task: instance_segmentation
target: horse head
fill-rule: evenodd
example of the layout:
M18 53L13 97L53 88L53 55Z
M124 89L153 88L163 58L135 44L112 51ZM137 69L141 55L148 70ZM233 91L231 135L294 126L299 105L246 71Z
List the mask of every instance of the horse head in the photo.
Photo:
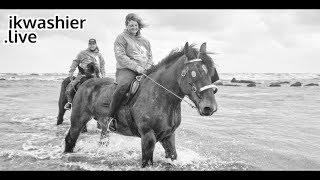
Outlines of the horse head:
M184 45L184 55L180 57L184 63L182 70L178 78L178 82L181 90L184 94L188 96L190 100L194 102L198 110L200 115L205 116L209 116L217 111L217 103L215 98L215 94L218 89L213 83L213 79L217 80L218 75L213 62L212 58L207 54L206 47L206 43L202 44L199 51L194 48L190 48L188 42Z
M84 70L82 67L78 66L79 72L84 75L85 75L85 77L89 78L93 78L95 74L98 78L99 76L99 70L95 64L94 62L90 62L86 67Z

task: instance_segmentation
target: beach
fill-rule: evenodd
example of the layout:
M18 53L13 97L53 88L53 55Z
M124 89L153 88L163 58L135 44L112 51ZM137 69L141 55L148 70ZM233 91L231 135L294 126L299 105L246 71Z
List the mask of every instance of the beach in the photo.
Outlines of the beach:
M73 170L114 171L133 170L146 171L189 170L193 171L238 170L242 171L251 170L320 170L320 86L304 86L309 83L320 83L320 74L311 73L220 73L220 77L222 84L230 84L233 77L257 82L256 87L247 87L245 83L236 83L240 86L218 86L216 97L218 105L218 111L209 117L200 116L197 110L193 109L186 103L182 101L182 119L181 124L176 131L176 144L178 159L173 162L165 157L165 153L160 143L156 144L154 155L154 166L141 169L141 145L140 138L123 136L118 134L112 133L110 137L110 143L108 147L102 147L98 145L100 134L100 130L96 128L96 122L92 119L88 124L88 132L80 135L73 153L64 155L64 139L67 131L70 126L70 110L65 115L65 120L62 125L56 126L56 118L58 114L58 104L61 82L68 75L59 73L28 74L16 73L0 73L0 101L0 170L31 170L66 171ZM287 81L291 84L283 84L279 87L269 87L270 83ZM295 87L289 86L296 82L301 82L303 86ZM108 77L115 77L110 73Z

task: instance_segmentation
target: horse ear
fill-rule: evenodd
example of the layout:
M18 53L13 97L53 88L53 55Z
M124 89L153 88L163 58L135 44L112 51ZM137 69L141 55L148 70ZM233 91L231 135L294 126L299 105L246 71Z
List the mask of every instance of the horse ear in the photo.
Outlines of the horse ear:
M213 83L219 80L220 79L218 73L216 69L215 70L215 71L213 75L212 77L211 75L211 79L212 83Z
M206 53L206 43L203 43L200 47L200 53Z
M187 41L184 47L184 53L187 54L189 49L189 45Z
M84 74L84 69L82 68L78 65L78 69L81 74Z

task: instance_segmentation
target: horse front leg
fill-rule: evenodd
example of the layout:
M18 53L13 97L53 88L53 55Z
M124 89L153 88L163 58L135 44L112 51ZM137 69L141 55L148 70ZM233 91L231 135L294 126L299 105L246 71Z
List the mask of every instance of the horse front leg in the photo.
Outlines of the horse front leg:
M171 135L166 137L160 142L165 150L165 158L171 158L172 161L177 159L177 155L175 145L175 134L173 134Z
M142 135L141 137L142 155L142 166L143 168L147 166L149 161L150 161L151 165L153 165L153 154L155 146L156 140L155 134L154 134L153 130L152 130L147 133Z

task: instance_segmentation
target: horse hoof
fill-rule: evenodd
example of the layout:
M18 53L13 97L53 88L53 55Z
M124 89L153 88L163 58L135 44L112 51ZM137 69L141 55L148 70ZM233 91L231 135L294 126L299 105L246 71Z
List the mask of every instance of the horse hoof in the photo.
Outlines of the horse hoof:
M148 166L153 166L153 161L150 160L150 164L149 165L149 161L143 162L142 164L142 168L144 168Z
M176 160L177 159L177 155L171 155L171 157L170 157L172 161Z
M57 125L58 125L62 124L64 120L63 117L59 117L58 115L57 120Z
M88 132L87 128L86 127L82 129L81 132L82 133Z
M141 167L144 168L146 167L147 163L143 163Z
M109 139L108 141L101 141L99 142L99 146L103 146L108 147L109 143Z
M64 154L73 153L73 148L65 148L64 153L63 151Z

